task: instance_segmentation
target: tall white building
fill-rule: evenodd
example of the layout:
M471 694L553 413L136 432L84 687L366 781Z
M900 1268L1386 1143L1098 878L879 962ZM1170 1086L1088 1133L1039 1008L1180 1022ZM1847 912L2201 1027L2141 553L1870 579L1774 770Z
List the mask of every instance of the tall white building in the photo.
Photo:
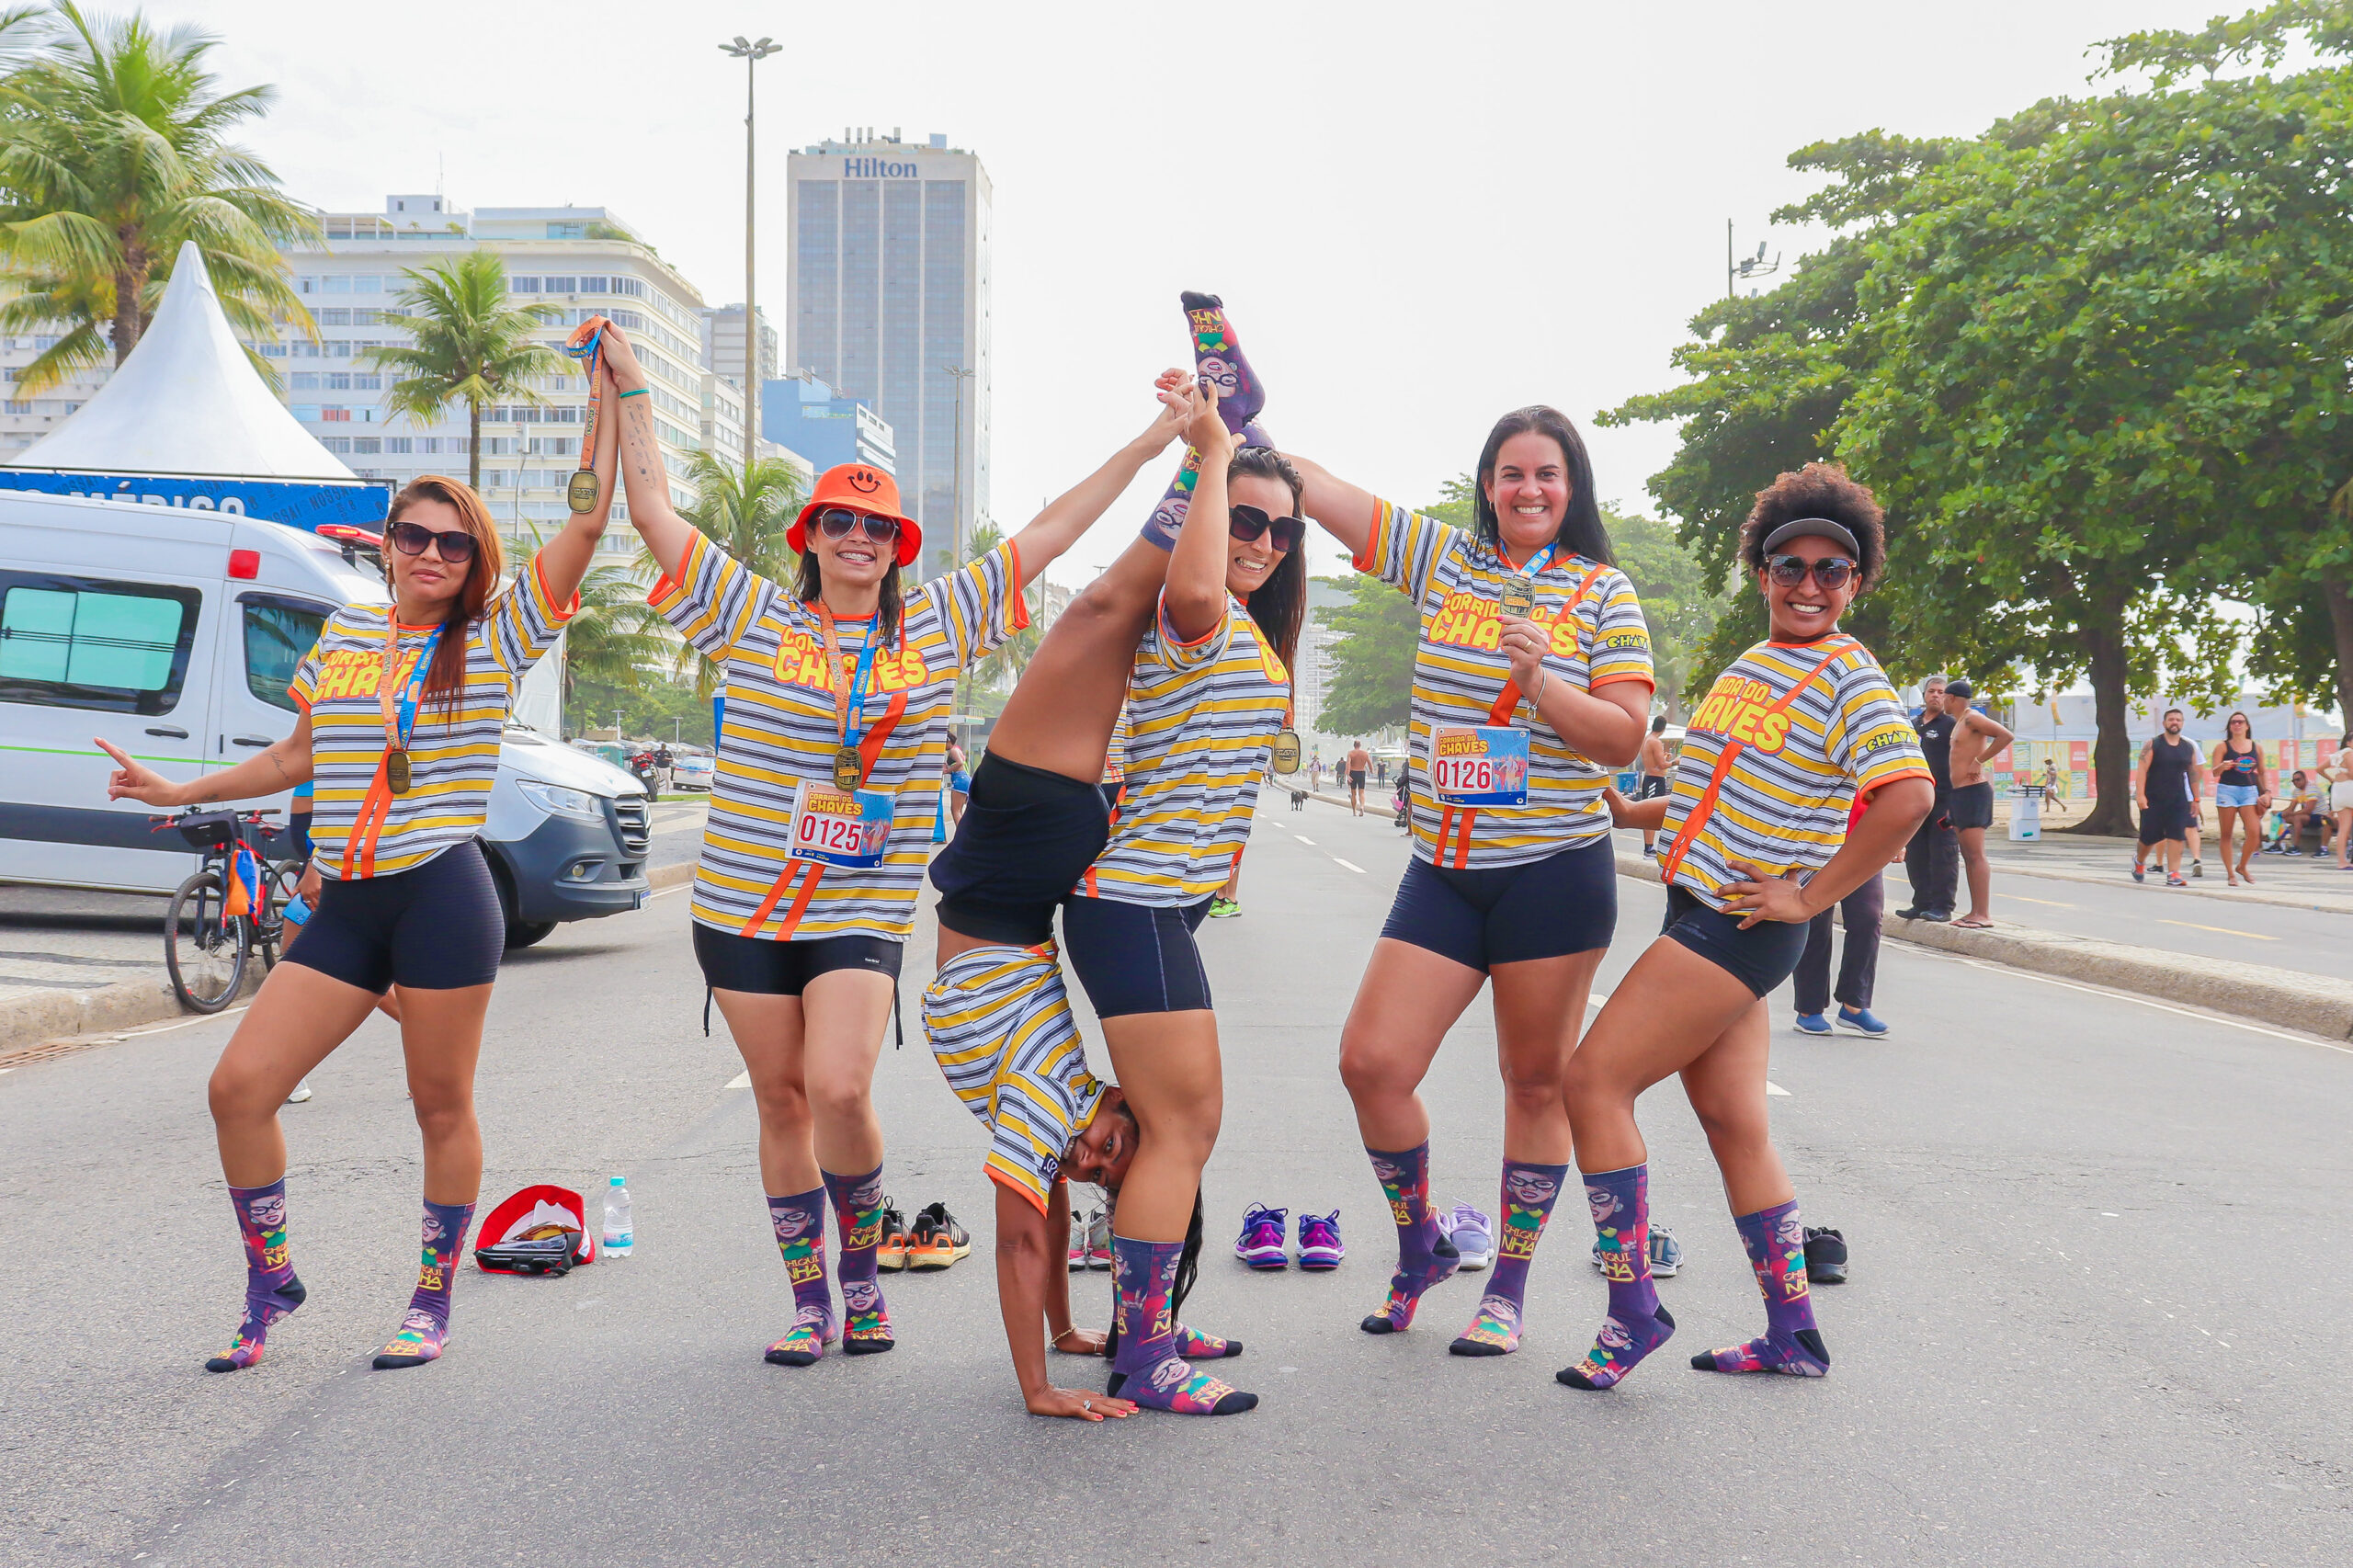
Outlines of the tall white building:
M76 372L37 394L20 393L19 375L39 355L55 345L60 334L0 335L0 381L5 381L5 399L0 399L0 461L14 461L16 455L55 430L104 385L112 374L111 356L104 366Z
M989 516L991 402L991 186L977 154L949 147L941 135L918 147L866 131L807 147L788 156L788 287L785 374L813 373L847 398L865 402L894 429L901 501L926 528L925 577L947 569L975 520Z
M429 427L390 414L381 402L392 377L366 364L366 352L399 338L380 318L396 310L405 271L482 246L501 255L512 301L556 307L539 340L559 347L579 322L601 312L624 328L650 376L650 403L677 505L695 500L685 481L688 455L703 446L707 414L724 449L740 449L741 406L707 408L702 296L660 257L626 222L602 207L453 209L440 195L394 195L381 213L324 213L324 246L286 252L295 289L313 316L321 341L314 344L291 330L259 350L280 368L296 417L360 475L402 482L429 472L465 477L470 454L467 408L455 403ZM510 542L528 549L533 528L550 535L570 516L563 491L578 463L587 382L570 366L533 387L546 406L510 403L485 407L481 422L482 493ZM603 540L608 552L633 551L634 536L615 528Z

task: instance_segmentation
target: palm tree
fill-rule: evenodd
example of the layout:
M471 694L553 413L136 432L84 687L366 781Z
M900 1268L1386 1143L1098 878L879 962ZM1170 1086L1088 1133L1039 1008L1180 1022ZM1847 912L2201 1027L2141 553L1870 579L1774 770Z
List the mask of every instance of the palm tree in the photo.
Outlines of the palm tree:
M11 296L0 309L0 334L63 326L64 334L25 369L23 390L39 391L80 369L125 360L150 324L182 242L196 241L231 324L248 338L276 338L280 323L312 324L289 283L279 247L321 235L315 217L280 192L275 173L246 149L222 140L229 126L264 113L275 94L267 85L223 93L203 64L218 38L188 25L159 30L141 16L94 22L71 0L58 0L45 20L26 6L0 9L0 50L30 36L40 42L0 77L0 284ZM274 382L276 370L256 357L256 362Z
M700 449L688 457L685 479L696 490L698 500L680 514L727 553L760 575L791 588L799 582L800 556L787 544L786 534L802 502L801 473L780 459L762 459L746 469ZM681 680L693 668L698 694L707 698L717 689L722 675L719 667L679 641L674 665ZM637 557L637 571L649 581L661 574L658 564L642 546Z
M496 401L540 407L548 401L532 389L531 379L561 373L572 363L564 354L529 337L559 313L555 307L538 303L514 307L508 301L503 260L493 251L477 249L403 272L406 286L396 298L397 312L382 316L381 324L412 334L414 343L377 348L364 358L372 365L397 374L383 406L420 426L437 422L452 402L464 402L469 418L469 484L480 490L482 407Z

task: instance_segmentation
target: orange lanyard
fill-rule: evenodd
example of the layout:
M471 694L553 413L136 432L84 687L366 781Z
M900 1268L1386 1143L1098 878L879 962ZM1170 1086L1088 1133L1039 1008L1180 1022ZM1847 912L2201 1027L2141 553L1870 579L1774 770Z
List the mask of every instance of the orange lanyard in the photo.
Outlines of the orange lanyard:
M1688 815L1660 861L1662 881L1671 881L1703 823L1712 814L1722 787L1745 743L1726 734L1709 784ZM1757 721L1784 712L1824 668L1849 651L1859 648L1860 644L1847 637L1758 716Z

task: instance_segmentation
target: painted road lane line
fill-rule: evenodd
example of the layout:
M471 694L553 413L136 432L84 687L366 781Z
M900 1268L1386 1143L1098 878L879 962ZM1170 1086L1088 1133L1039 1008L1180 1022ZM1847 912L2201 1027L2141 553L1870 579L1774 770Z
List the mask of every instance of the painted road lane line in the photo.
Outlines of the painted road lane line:
M1336 857L1332 857L1336 863L1349 870L1362 874L1366 874L1364 869L1346 859Z
M1292 836L1301 844L1314 846L1315 841L1303 835L1293 834Z
M2156 923L2254 939L2276 941L2278 937L2172 919L2158 917Z

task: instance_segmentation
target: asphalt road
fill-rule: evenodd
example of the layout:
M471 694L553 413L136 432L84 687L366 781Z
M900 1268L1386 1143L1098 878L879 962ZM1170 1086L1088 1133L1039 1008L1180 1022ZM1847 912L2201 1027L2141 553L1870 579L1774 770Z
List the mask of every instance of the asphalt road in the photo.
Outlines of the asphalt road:
M586 1186L625 1172L637 1197L638 1252L553 1281L460 1275L450 1355L413 1373L369 1373L413 1278L418 1166L392 1029L375 1020L312 1078L317 1097L288 1111L293 1255L313 1294L256 1369L217 1378L199 1369L234 1326L242 1262L213 1157L201 1085L230 1023L210 1019L0 1075L0 1243L15 1259L0 1296L20 1349L0 1365L0 1562L15 1564L893 1563L1151 1562L2017 1564L2343 1563L2353 1551L2353 1358L2343 1355L2345 1280L2353 1275L2353 1051L1893 945L1881 966L1887 1042L1776 1037L1774 1115L1811 1221L1843 1227L1855 1247L1854 1282L1819 1291L1836 1371L1819 1383L1691 1373L1684 1354L1755 1333L1761 1309L1697 1130L1670 1083L1644 1102L1657 1210L1686 1244L1686 1271L1660 1287L1683 1333L1619 1391L1586 1395L1552 1380L1584 1350L1603 1307L1583 1215L1563 1210L1535 1267L1522 1353L1472 1362L1444 1353L1477 1298L1470 1279L1439 1287L1412 1334L1373 1341L1355 1328L1386 1282L1386 1220L1334 1071L1336 1029L1404 853L1388 824L1323 808L1262 816L1247 862L1244 917L1204 928L1226 1047L1228 1113L1208 1182L1215 1246L1188 1317L1250 1346L1224 1372L1266 1401L1244 1418L1067 1425L1028 1418L1014 1393L995 1311L980 1137L916 1040L881 1056L877 1086L901 1208L942 1199L976 1231L974 1257L942 1275L886 1277L899 1350L790 1372L759 1360L791 1309L758 1194L752 1108L726 1038L702 1039L682 892L633 915L563 929L506 967L479 1084L494 1197L532 1179ZM1501 1118L1490 1027L1474 1013L1432 1072L1438 1194L1492 1199ZM1222 1249L1250 1201L1340 1211L1355 1255L1333 1276L1247 1274ZM1660 895L1625 880L1610 984L1656 927ZM1085 1319L1108 1315L1104 1275L1080 1291ZM1057 1358L1063 1381L1100 1377L1100 1365Z

